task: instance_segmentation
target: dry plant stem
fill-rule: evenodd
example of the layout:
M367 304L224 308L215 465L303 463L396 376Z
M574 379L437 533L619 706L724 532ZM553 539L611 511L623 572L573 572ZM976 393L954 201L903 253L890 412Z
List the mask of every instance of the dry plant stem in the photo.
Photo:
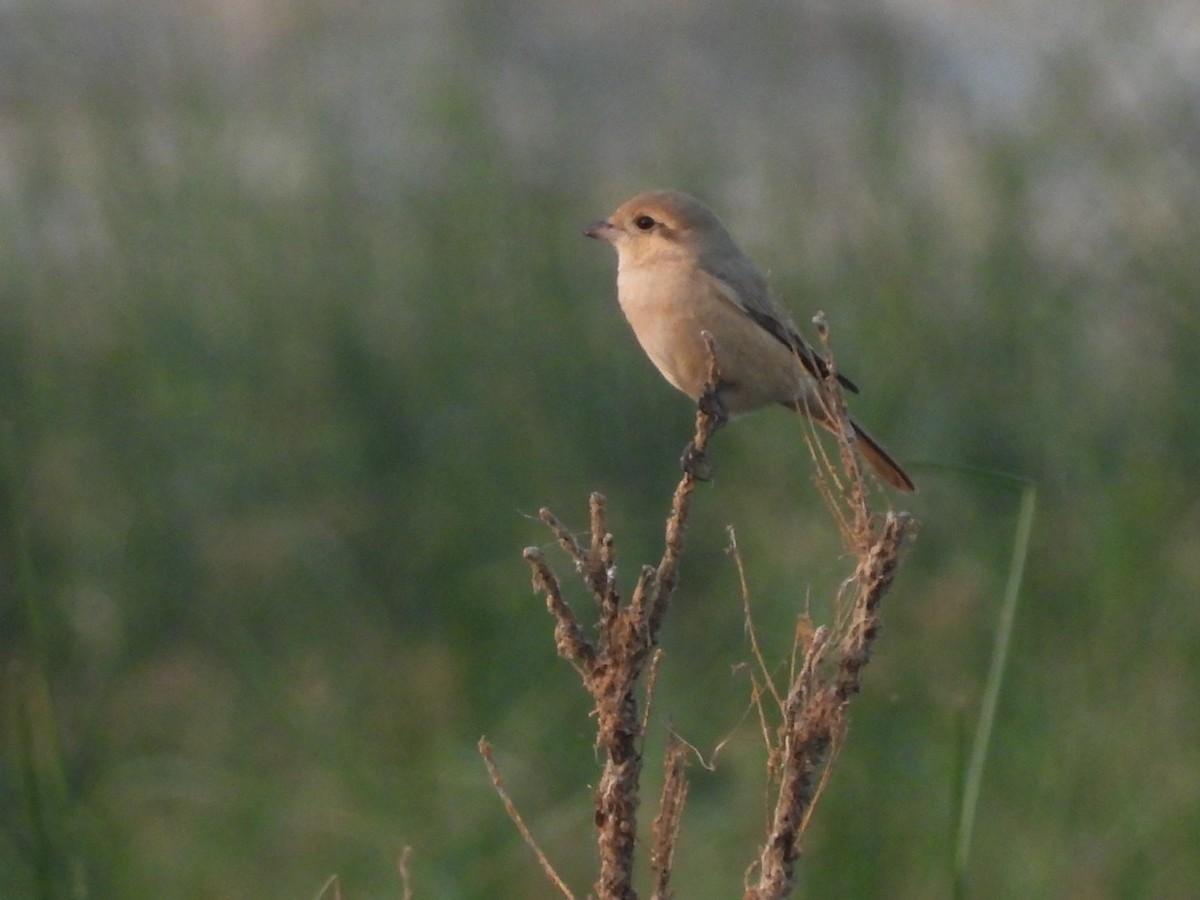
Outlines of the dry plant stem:
M548 609L556 619L555 637L558 654L574 662L586 679L586 672L595 662L595 651L584 635L583 630L569 605L562 596L561 587L557 578L546 562L539 548L525 548L523 555L533 570L533 584L535 592L545 595Z
M652 655L645 687L645 700L640 727L644 745L644 740L653 704L654 692L664 653L661 648L657 648Z
M796 861L801 856L802 840L814 807L829 778L847 729L847 705L861 687L861 676L879 631L879 604L894 579L903 545L916 523L905 513L889 512L881 518L872 513L863 472L829 344L828 328L820 315L816 319L828 373L822 384L822 405L838 441L838 467L813 438L808 441L818 468L817 484L846 543L857 559L856 569L837 594L833 625L819 627L803 644L803 660L792 680L782 711L783 719L771 748L770 771L779 777L778 795L767 838L759 855L757 884L747 884L745 899L758 900L787 897L794 886Z
M402 888L402 900L412 900L412 893L409 866L413 850L412 846L405 846L402 851L397 861L397 871L401 880Z
M682 815L688 791L688 783L685 777L687 747L672 730L669 736L665 757L665 775L658 815L653 822L653 844L650 863L655 877L651 900L667 900L673 895L669 888L674 852L680 830Z
M494 787L501 799L510 818L514 823L529 847L533 850L547 877L562 893L569 900L574 900L574 896L559 876L529 830L507 791L492 754L489 742L482 737L478 743L478 748L487 768ZM407 866L407 856L402 856L400 865Z
M794 883L794 866L801 853L801 839L829 754L845 732L845 707L861 687L861 671L869 660L871 648L879 630L878 606L883 595L891 585L898 563L899 555L912 520L904 513L887 513L878 537L861 558L855 577L859 590L854 602L851 622L837 648L837 664L832 683L820 678L821 657L828 649L829 637L819 628L785 704L785 717L781 732L786 755L776 808L768 839L760 855L759 884L746 892L747 899L764 900L788 896Z
M333 900L341 900L339 876L334 874L324 883L316 896L316 900L325 900L328 892L332 889L333 893Z
M844 490L846 504L853 513L852 535L857 539L854 545L855 551L861 555L866 549L864 542L871 533L870 524L871 511L861 460L857 452L857 437L851 422L841 387L837 377L837 369L831 346L829 329L823 313L818 313L814 318L826 365L826 374L824 379L825 399L829 413L836 418L839 454L842 468L847 480Z
M736 534L733 526L726 526L730 541L729 550L734 559L739 581L740 592L743 602L743 617L753 656L766 686L771 693L777 705L782 707L783 701L776 688L758 642L757 632L754 626L751 611L749 588L746 577L744 565L737 542Z
M684 456L684 473L674 493L671 512L665 527L663 555L657 567L643 566L630 603L622 608L616 582L614 540L606 527L605 500L599 493L589 497L590 537L585 546L546 508L539 514L573 562L599 607L600 618L596 640L590 642L562 593L560 583L537 548L527 548L523 555L532 568L535 591L546 596L547 608L556 619L555 636L558 653L572 661L593 698L598 724L597 745L605 755L604 767L595 793L595 818L601 870L593 891L602 900L635 898L632 879L641 768L640 740L646 724L638 715L638 684L657 643L657 636L677 582L678 568L692 496L707 469L706 450L713 435L726 420L717 392L719 381L711 335L704 335L709 349L708 385L697 409L695 434ZM678 822L663 831L663 843L655 845L656 858L668 867L659 873L664 892L670 857ZM667 799L682 809L683 788L676 788Z
M599 898L633 898L632 875L640 774L642 761L637 746L641 731L637 715L637 684L649 652L657 645L657 636L677 581L677 571L691 500L699 477L694 470L685 471L673 497L672 511L666 525L664 554L658 568L644 568L632 602L618 613L602 642L604 650L589 686L599 715L598 742L606 752L605 766L596 793L596 820L601 869L595 890ZM720 425L721 419L702 409L697 412L697 429L693 444L697 459L702 459L711 436Z

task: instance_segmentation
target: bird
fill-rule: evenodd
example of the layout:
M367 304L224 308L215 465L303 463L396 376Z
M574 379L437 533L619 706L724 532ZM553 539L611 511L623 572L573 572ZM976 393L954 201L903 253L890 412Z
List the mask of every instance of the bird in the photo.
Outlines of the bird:
M708 379L709 355L703 332L712 335L719 378L716 395L730 418L776 404L801 412L831 431L836 431L822 379L829 375L824 361L806 342L757 266L743 253L716 214L699 199L674 189L643 192L621 204L609 217L588 225L583 234L612 244L618 255L617 300L647 357L669 383L695 401L700 401ZM911 478L875 438L851 417L859 452L885 482L905 493L917 490ZM839 373L838 381L856 394L857 386Z

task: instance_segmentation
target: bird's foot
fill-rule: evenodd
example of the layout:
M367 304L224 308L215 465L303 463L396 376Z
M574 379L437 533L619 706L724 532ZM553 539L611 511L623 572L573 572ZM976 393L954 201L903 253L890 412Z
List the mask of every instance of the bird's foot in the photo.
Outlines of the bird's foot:
M719 386L709 386L702 392L697 401L699 417L697 424L697 437L689 443L681 459L681 466L684 472L701 482L711 480L711 469L707 457L707 445L712 435L727 423L729 417L719 392Z
M728 421L728 414L717 389L710 390L706 389L699 397L697 405L700 412L711 419L713 424L712 431L714 432L725 425Z
M699 449L693 440L689 442L679 462L683 472L699 481L709 481L712 476L711 468L705 451Z

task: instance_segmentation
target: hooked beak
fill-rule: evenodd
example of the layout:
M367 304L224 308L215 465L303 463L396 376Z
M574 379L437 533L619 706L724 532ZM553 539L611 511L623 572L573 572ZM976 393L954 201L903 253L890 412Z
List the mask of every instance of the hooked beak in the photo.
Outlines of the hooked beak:
M612 242L618 230L616 227L606 220L598 220L587 227L583 233L587 236L593 238Z

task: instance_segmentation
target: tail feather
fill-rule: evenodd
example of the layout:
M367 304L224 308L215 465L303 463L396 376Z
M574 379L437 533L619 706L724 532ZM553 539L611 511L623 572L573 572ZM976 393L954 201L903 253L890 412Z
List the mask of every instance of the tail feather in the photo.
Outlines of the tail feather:
M852 419L851 423L858 439L858 448L863 457L885 482L904 492L915 492L917 487L900 466L874 438Z
M890 455L858 422L851 418L850 422L856 434L858 449L862 456L885 482L903 492L916 492L916 486L908 475ZM837 429L832 422L826 409L815 395L811 394L800 400L784 404L789 408L809 416L828 430L836 434Z

